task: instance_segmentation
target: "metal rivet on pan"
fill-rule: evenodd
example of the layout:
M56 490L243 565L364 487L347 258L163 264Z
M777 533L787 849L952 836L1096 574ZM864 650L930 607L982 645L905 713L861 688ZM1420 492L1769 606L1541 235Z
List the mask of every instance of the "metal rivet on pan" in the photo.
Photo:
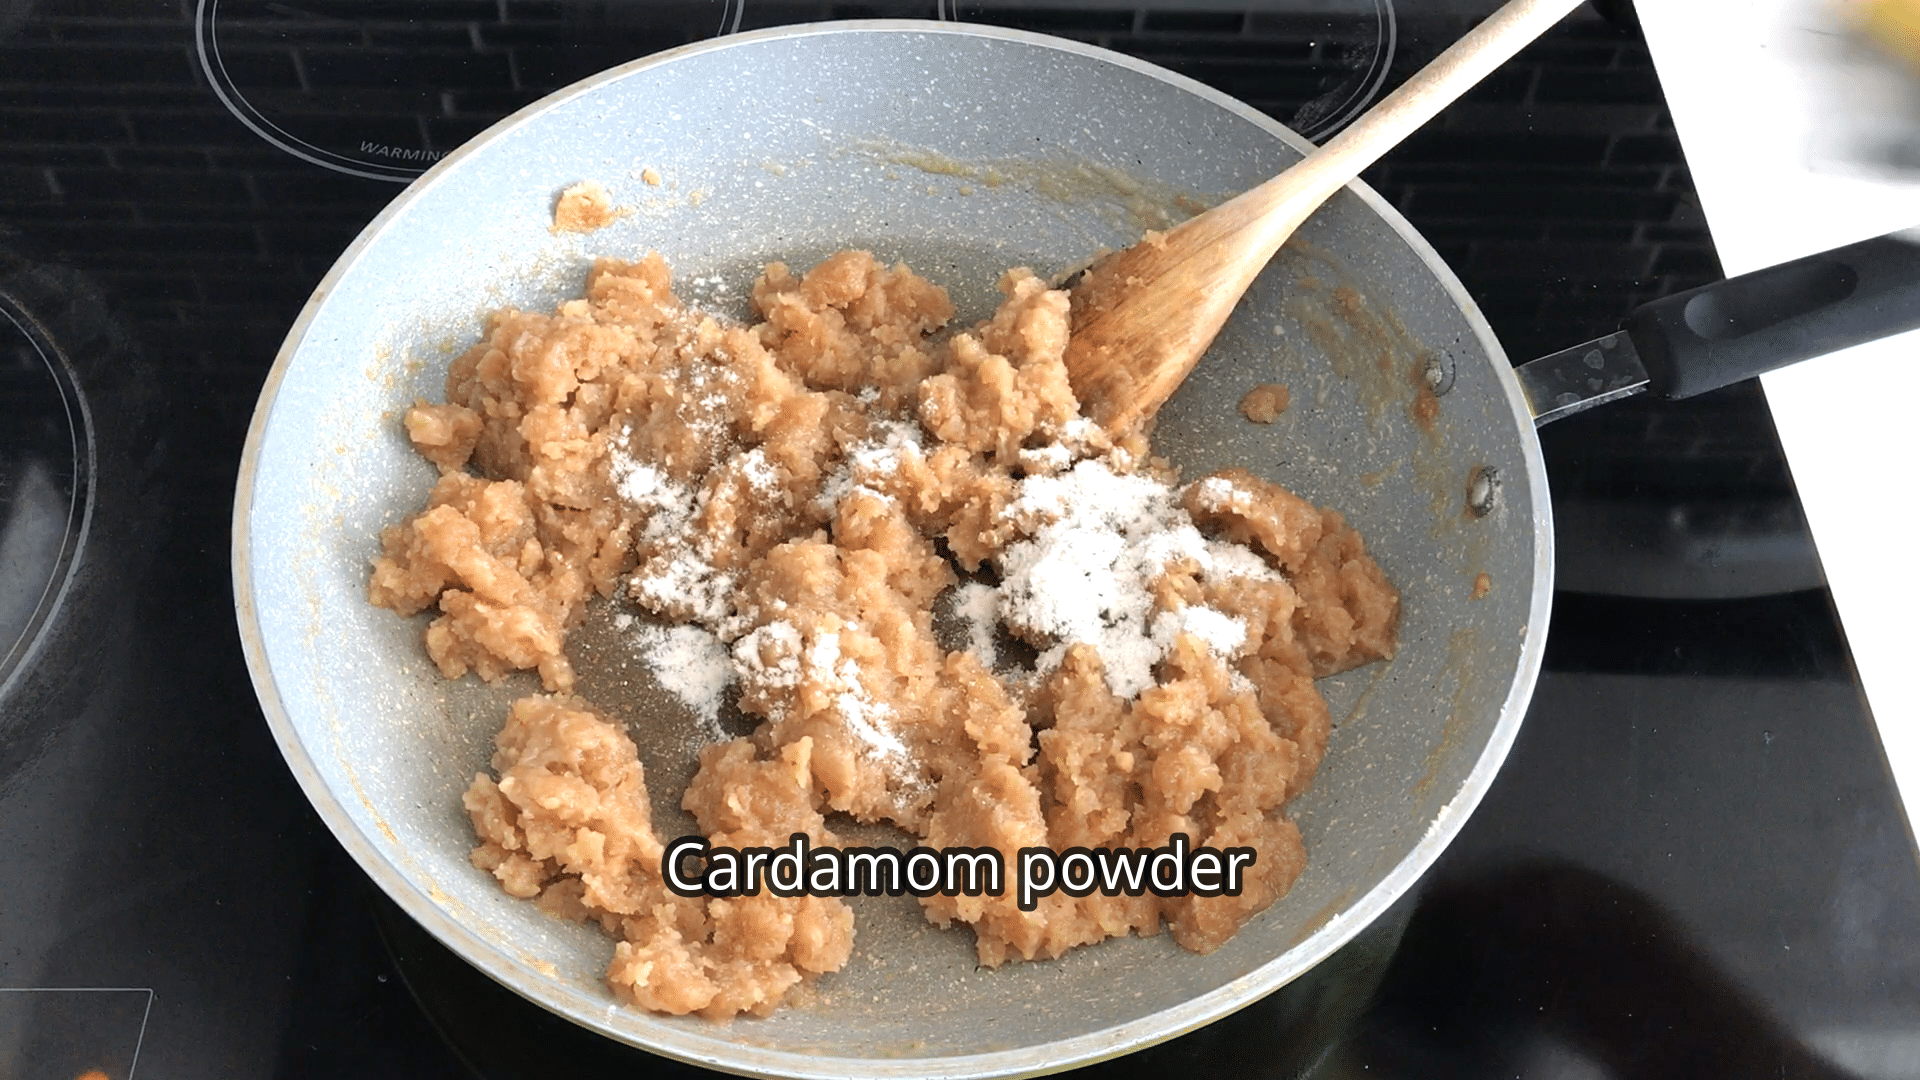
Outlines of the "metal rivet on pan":
M1466 507L1469 515L1476 518L1485 517L1495 506L1500 485L1497 470L1490 466L1476 466L1469 478Z
M1427 386L1435 396L1445 395L1452 387L1455 375L1455 365L1451 357L1444 354L1435 354L1428 357L1423 372L1423 377Z

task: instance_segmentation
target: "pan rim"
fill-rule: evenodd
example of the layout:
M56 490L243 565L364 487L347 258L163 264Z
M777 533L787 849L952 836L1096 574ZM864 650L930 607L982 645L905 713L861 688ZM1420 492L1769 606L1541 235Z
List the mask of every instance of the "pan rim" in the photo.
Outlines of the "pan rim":
M1117 1057L1184 1034L1259 1000L1320 962L1375 920L1431 866L1484 796L1511 748L1541 667L1552 592L1553 537L1544 463L1523 394L1501 347L1479 309L1428 242L1387 202L1359 180L1349 188L1416 253L1459 308L1492 363L1519 430L1526 485L1533 502L1534 584L1516 674L1485 747L1458 792L1426 826L1423 836L1381 881L1309 936L1248 974L1180 1004L1122 1024L1040 1045L942 1057L831 1057L777 1050L667 1029L660 1041L643 1043L595 1022L605 1008L575 1008L571 990L521 971L506 953L456 920L373 844L322 777L280 697L255 607L250 530L261 450L278 393L322 306L361 254L422 194L506 132L610 83L694 56L789 38L870 33L957 35L1035 46L1105 62L1160 80L1236 115L1303 153L1312 145L1252 107L1185 76L1110 50L1042 34L978 24L889 19L836 21L777 27L709 39L631 61L583 79L511 114L453 151L407 187L367 224L331 266L288 331L265 380L249 424L236 483L231 542L235 610L248 670L269 727L302 792L356 862L410 917L463 958L524 998L607 1037L698 1066L740 1074L797 1077L919 1077L982 1078L1048 1073ZM503 961L482 967L481 957ZM723 1041L725 1058L712 1048Z

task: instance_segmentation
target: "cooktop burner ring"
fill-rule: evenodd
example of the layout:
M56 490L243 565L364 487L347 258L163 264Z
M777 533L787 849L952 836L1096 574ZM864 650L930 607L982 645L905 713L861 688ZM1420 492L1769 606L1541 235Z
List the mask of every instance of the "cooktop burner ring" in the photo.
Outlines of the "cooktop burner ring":
M1304 137L1317 143L1337 132L1359 116L1380 97L1398 48L1398 18L1393 0L1373 0L1375 17L1378 21L1374 51L1359 79L1342 99L1339 95L1344 86L1337 86L1330 92L1307 102L1286 123Z
M364 178L408 183L482 127L555 89L524 78L508 46L482 37L482 20L429 22L422 33L444 31L469 34L468 55L443 48L444 41L422 46L406 44L417 23L397 1L382 18L366 18L367 4L322 0L197 0L194 18L194 47L203 74L226 110L265 141L298 158L333 171ZM491 103L501 100L500 72L479 75L475 86L427 85L431 76L411 70L417 66L498 66L503 56L511 108L492 104L469 110L457 100L470 91ZM721 36L739 29L745 0L682 0L635 10L704 10L714 31L703 36ZM488 23L488 31L511 32L503 2L499 26ZM423 108L405 98L437 97ZM452 121L454 134L438 129ZM348 9L330 15L329 5Z
M36 319L0 292L0 396L24 407L12 414L25 420L9 424L0 442L0 552L0 694L3 701L20 682L68 598L93 519L96 464L95 428L90 407L75 377Z
M635 57L757 25L754 0L631 0L627 3L559 4L528 16L501 0L494 4L409 6L396 1L375 10L359 0L197 0L192 20L197 64L223 108L267 143L310 164L355 177L406 183L493 122L580 78ZM1379 99L1400 46L1395 0L1336 0L1303 18L1287 4L1256 0L1219 15L1229 26L1196 32L1180 21L1191 14L1174 8L1057 10L1031 26L1018 6L976 0L932 0L875 13L932 16L942 21L997 23L1056 33L1127 50L1115 32L1166 46L1176 71L1197 43L1224 39L1258 47L1267 38L1299 53L1289 62L1291 87L1263 107L1310 140L1323 140L1346 125Z

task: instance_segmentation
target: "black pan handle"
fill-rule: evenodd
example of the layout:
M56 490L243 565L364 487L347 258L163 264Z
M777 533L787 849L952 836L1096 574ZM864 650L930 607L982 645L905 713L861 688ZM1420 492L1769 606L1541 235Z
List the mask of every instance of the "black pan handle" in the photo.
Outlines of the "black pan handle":
M1650 377L1649 390L1658 397L1686 398L1842 348L1920 328L1920 246L1890 234L1813 255L1663 298L1636 309L1625 326Z

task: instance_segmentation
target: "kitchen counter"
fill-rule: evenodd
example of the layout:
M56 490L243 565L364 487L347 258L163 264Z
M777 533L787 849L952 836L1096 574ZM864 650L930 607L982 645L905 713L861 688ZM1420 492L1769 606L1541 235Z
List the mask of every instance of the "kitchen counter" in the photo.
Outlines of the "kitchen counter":
M1901 115L1920 94L1920 82L1901 84L1864 45L1845 35L1832 0L1639 0L1640 19L1722 266L1729 276L1920 224L1920 175L1875 160L1919 131ZM1920 805L1920 678L1911 655L1920 640L1910 614L1920 607L1920 576L1905 564L1918 516L1911 496L1913 464L1920 442L1907 389L1920 367L1920 331L1853 348L1762 377L1767 399L1862 684L1911 823Z

